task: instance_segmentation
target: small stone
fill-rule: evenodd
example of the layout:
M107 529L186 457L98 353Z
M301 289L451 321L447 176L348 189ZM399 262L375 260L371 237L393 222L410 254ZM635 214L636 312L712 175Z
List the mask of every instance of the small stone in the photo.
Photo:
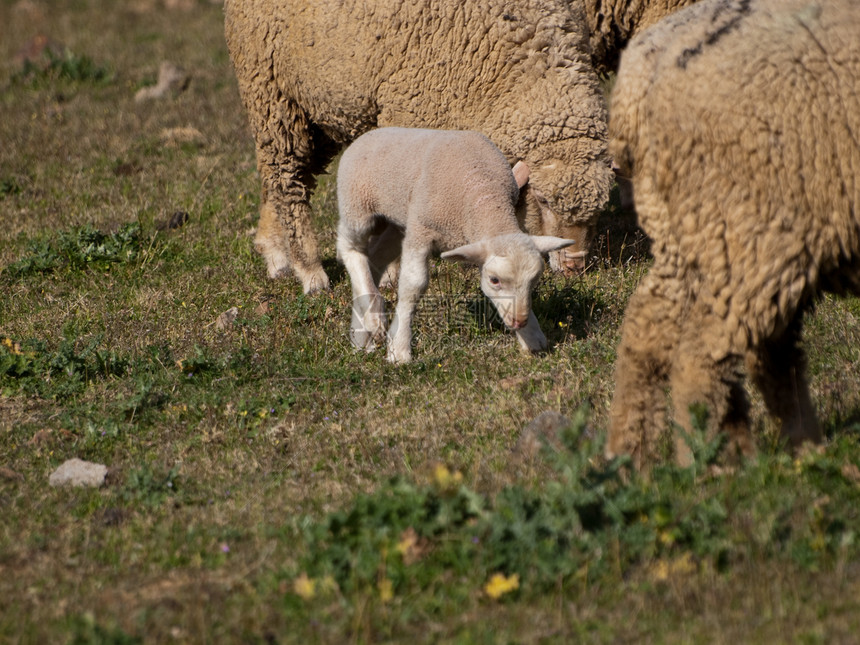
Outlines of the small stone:
M27 442L29 446L37 446L46 444L51 441L51 429L43 429L36 432L31 439Z
M85 461L77 458L73 458L65 462L50 475L49 484L56 487L69 485L79 487L87 486L92 487L99 487L103 485L108 470L105 465Z
M186 89L190 80L190 76L184 70L169 62L165 61L160 64L158 79L156 85L142 88L135 94L135 101L140 102L152 99L158 99L163 97L168 94L177 95Z
M0 467L0 479L11 481L23 481L24 479L23 475L15 471L10 468L3 466L5 467Z
M169 219L157 225L156 229L160 231L168 230L172 230L180 228L186 224L189 218L189 214L184 211L175 211Z
M205 144L205 137L199 130L193 127L188 126L182 127L166 128L161 131L159 137L163 145L171 147L177 147L186 145L198 148L202 148Z
M239 311L237 307L233 307L219 315L216 321L216 328L219 330L223 330L232 325L238 316Z
M553 410L546 410L529 423L523 431L514 449L515 453L526 459L531 460L537 457L544 443L556 451L562 450L560 435L562 430L569 427L571 422L568 418Z

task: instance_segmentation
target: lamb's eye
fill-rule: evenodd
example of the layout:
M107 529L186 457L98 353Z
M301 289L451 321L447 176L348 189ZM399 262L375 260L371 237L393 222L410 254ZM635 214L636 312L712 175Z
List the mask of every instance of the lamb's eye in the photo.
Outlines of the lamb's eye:
M494 276L490 276L489 278L489 282L494 286L499 286L500 284L500 280L498 277Z

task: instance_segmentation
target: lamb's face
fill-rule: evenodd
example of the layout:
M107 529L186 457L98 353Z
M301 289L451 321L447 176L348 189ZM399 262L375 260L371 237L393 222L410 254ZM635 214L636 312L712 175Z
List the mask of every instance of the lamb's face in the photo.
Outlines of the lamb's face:
M516 330L524 328L528 324L531 307L531 293L544 267L542 259L538 251L534 249L527 253L519 252L506 255L492 255L483 263L481 271L481 288L485 295L492 301L504 323L508 328Z

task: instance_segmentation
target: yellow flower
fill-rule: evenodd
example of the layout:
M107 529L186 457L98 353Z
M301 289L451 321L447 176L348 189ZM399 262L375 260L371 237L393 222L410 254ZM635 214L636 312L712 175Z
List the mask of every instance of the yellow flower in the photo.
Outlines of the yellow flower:
M448 489L458 485L462 480L462 475L458 470L453 473L443 464L439 463L434 467L434 481L439 488Z
M656 562L651 568L651 574L653 579L658 582L664 582L672 578L688 576L694 573L697 569L697 565L689 552L671 560L661 559Z
M8 348L9 352L15 355L22 355L23 352L19 343L14 342L8 337L4 337L0 343Z
M309 600L313 598L315 594L316 581L312 579L308 578L307 574L303 572L299 577L294 580L293 585L293 591L305 600Z
M484 592L493 599L497 599L506 594L519 588L519 578L518 573L508 577L500 573L495 573L490 579L484 587Z
M321 579L319 581L320 592L324 594L330 593L338 590L338 585L334 578L330 575L326 575Z
M384 603L389 602L393 597L393 584L391 580L386 577L381 579L378 583L378 588L380 595L380 600Z
M401 533L400 539L395 548L395 551L401 554L404 563L408 565L415 563L423 556L427 549L426 541L421 540L413 528L409 527Z

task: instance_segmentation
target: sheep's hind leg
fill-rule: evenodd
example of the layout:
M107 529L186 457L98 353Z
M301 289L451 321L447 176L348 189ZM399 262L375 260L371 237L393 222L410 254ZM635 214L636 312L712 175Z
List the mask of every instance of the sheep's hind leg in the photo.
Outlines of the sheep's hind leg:
M303 111L293 102L276 101L268 119L251 110L251 123L257 142L258 167L262 180L263 194L260 218L254 245L266 260L269 277L275 278L285 274L291 269L302 284L305 294L329 288L329 279L321 265L317 240L312 225L309 197L316 184L315 175L322 172L336 151L335 144L311 124Z
M677 284L668 285L648 274L631 298L625 314L615 370L615 390L611 406L607 452L609 456L624 454L631 456L637 468L646 467L656 456L655 447L660 434L666 426L667 412L665 388L668 376L669 363L679 332L680 307L674 299L667 296L663 290L667 288L677 290Z
M353 297L350 339L355 347L369 351L381 345L385 337L385 324L386 320L384 300L374 283L369 259L361 244L357 244L348 233L341 231L338 236L337 245L338 256L345 266L351 280Z
M695 425L703 419L694 422L698 408L704 415L706 438L711 439L718 432L726 433L729 440L730 456L751 455L755 449L749 430L749 403L743 384L740 354L730 347L720 356L714 354L714 349L724 340L725 332L722 320L695 307L686 317L677 351L672 366L670 377L675 422L689 434L696 430ZM681 465L690 465L693 457L689 442L679 432L675 441L675 459Z
M806 363L805 354L799 346L801 331L801 316L799 313L784 333L778 338L767 341L747 355L747 366L752 380L762 394L769 412L781 421L781 435L794 449L807 440L818 444L822 439L821 428L812 402L806 377Z
M411 330L414 313L417 304L427 287L429 279L427 265L429 249L411 246L406 242L401 258L401 268L399 276L398 299L395 315L389 328L387 361L397 364L410 363L412 356L411 348L412 334Z

